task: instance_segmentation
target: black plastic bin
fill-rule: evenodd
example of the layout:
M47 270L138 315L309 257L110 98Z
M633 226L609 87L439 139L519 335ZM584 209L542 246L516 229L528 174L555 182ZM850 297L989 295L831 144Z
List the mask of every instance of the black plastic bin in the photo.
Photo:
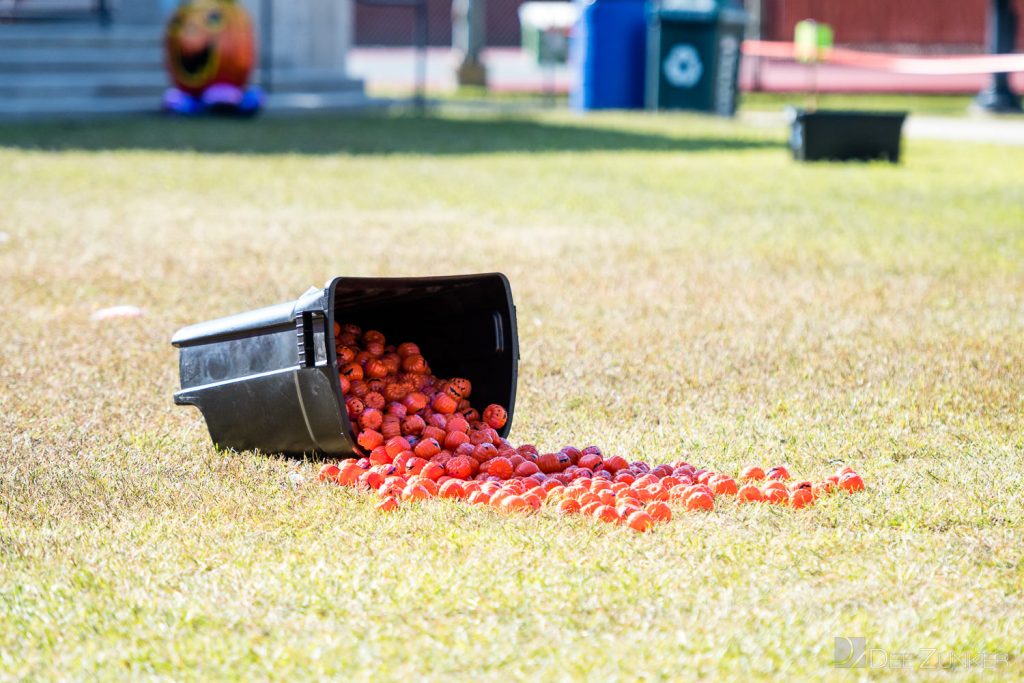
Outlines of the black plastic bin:
M356 436L345 410L333 337L333 323L352 323L385 333L389 343L416 342L438 377L467 377L473 384L471 402L481 410L492 402L508 410L508 421L500 433L505 437L512 423L519 357L515 310L508 279L499 273L473 275L417 278L334 278L324 289L312 288L297 300L183 328L174 335L171 343L180 350L180 389L173 398L178 405L194 405L202 411L214 444L223 448L295 455L308 453L346 457L356 456Z
M792 108L787 111L790 122L789 146L795 159L801 161L859 161L886 160L897 164L900 157L902 130L907 112L884 112L825 110L808 111Z

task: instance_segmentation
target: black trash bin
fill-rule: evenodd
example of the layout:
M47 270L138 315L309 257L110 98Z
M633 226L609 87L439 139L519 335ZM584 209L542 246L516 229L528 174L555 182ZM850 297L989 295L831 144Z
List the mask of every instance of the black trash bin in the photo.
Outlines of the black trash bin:
M902 130L908 112L818 110L812 111L790 108L787 112L790 124L789 145L794 158L799 161L861 161L886 160L892 163L898 163L900 158Z
M312 288L295 301L181 328L171 341L179 350L181 390L174 395L175 403L193 405L201 410L214 443L222 448L294 455L307 453L345 457L356 457L356 435L349 421L342 393L333 335L335 321L382 331L392 343L415 341L438 377L467 377L473 384L472 403L482 409L493 402L508 408L508 422L499 432L505 437L512 423L519 357L515 310L507 277L499 273L473 275L417 278L334 278L324 289Z
M653 4L649 11L646 101L647 109L687 109L725 116L734 116L739 96L737 84L746 19L744 10L731 0L662 0Z

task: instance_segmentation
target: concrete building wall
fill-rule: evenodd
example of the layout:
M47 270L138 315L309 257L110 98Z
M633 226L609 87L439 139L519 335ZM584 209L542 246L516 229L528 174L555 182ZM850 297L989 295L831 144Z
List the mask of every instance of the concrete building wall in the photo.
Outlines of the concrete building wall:
M352 43L352 0L243 0L255 20L258 35L267 28L264 13L270 4L271 26L272 33L271 42L275 66L279 68L312 69L345 73L347 53ZM267 45L261 36L260 45Z
M267 44L261 33L269 28L272 32L271 43L276 68L312 69L345 73L347 53L352 43L353 10L351 0L241 0L253 17L261 47ZM122 24L162 24L177 5L177 0L122 0L115 4L115 22ZM264 23L264 14L268 9L272 21L270 27Z

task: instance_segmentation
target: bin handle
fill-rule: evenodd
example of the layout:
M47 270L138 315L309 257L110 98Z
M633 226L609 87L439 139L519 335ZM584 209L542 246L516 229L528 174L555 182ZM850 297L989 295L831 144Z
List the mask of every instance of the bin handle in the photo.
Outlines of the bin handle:
M314 313L311 311L302 311L296 318L297 343L298 347L298 361L300 367L314 367L316 363L316 356L314 342L314 330L313 319Z

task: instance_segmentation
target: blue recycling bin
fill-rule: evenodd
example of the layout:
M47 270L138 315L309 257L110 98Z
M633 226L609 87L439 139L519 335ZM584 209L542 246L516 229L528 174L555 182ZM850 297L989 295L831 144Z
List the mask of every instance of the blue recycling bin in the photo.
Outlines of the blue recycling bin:
M647 20L646 13L647 0L586 0L581 3L580 17L570 36L570 63L577 77L570 93L570 106L578 110L611 109L639 109L645 106L645 71Z

